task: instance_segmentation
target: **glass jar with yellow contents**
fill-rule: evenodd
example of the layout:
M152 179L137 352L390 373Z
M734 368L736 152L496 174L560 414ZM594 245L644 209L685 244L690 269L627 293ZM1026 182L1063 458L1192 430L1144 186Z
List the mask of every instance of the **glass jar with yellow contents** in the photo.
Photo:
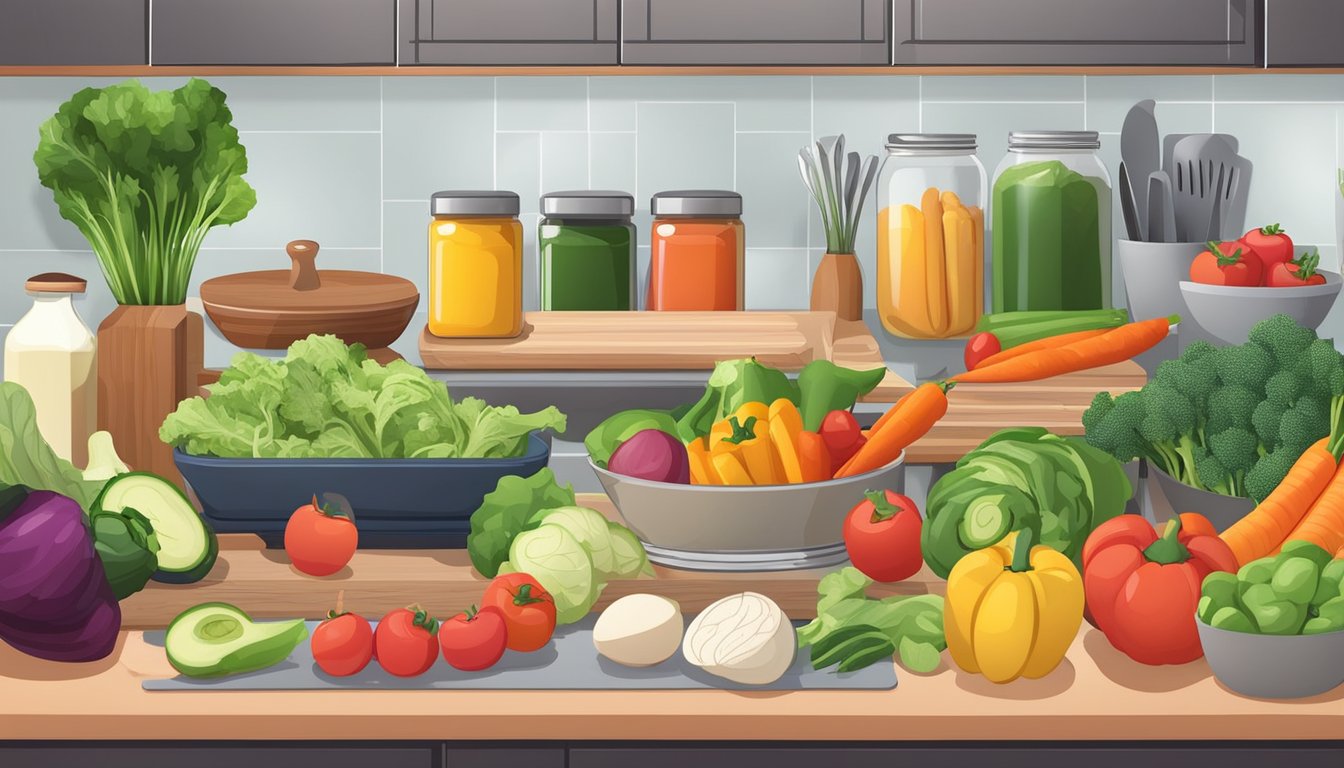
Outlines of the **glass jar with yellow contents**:
M440 337L511 337L519 335L522 329L522 228L518 220L519 196L506 191L441 191L431 196L432 220L429 227L429 332Z

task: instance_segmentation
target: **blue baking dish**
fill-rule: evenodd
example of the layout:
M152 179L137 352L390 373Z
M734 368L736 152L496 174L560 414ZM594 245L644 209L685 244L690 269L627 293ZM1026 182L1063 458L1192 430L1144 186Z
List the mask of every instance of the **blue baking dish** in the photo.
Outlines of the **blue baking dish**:
M535 432L529 438L526 455L505 459L266 459L193 456L174 449L175 462L200 504L204 515L219 533L255 533L270 547L283 547L283 531L290 515L318 493L340 493L351 503L363 548L463 548L471 515L502 476L531 476L548 464L550 444Z

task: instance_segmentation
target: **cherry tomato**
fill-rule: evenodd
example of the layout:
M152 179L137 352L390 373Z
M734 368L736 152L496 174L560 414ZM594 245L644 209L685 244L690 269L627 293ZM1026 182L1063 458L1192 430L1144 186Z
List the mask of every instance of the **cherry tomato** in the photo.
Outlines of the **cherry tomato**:
M438 643L435 636L440 624L422 609L416 607L393 610L383 617L374 632L374 650L377 661L390 674L403 677L412 677L422 674L431 668L438 656Z
M1309 253L1304 253L1301 257L1282 263L1276 263L1267 276L1265 283L1270 287L1299 287L1307 285L1320 285L1325 283L1325 277L1317 271L1319 264L1319 253L1314 251Z
M1264 266L1255 251L1241 241L1232 241L1217 243L1209 241L1207 250L1199 254L1192 263L1190 275L1193 282L1206 284L1242 287L1260 286Z
M851 510L843 526L843 537L847 552L854 567L876 582L893 582L908 579L922 568L921 535L922 521L916 506L909 497L887 490L865 492L866 499Z
M1294 245L1291 239L1282 229L1279 224L1273 224L1248 231L1240 240L1254 250L1261 260L1267 281L1269 272L1276 265L1292 261L1294 253Z
M837 470L857 452L863 438L862 432L853 414L847 410L834 410L826 415L818 431L826 445L832 464L832 473Z
M291 516L286 526L284 540L285 551L296 569L310 576L326 576L337 572L350 562L358 545L358 531L353 521L341 511L333 509L331 505L319 505L315 496L311 503L298 508Z
M444 622L439 630L439 639L444 659L454 668L465 671L477 671L489 668L501 659L507 646L507 631L504 618L499 609L489 605L478 611L474 606L467 611L459 614Z
M1002 351L1001 342L992 332L981 332L972 336L967 340L964 353L964 361L967 371L974 370L981 362L989 357Z
M556 625L556 608L552 596L532 577L524 573L498 575L488 586L482 599L482 609L495 607L500 613L507 629L507 648L514 651L531 652L542 648L552 638Z
M313 631L310 642L314 660L326 674L339 677L354 675L363 670L373 657L374 635L370 623L362 617L351 613L338 613L334 611Z

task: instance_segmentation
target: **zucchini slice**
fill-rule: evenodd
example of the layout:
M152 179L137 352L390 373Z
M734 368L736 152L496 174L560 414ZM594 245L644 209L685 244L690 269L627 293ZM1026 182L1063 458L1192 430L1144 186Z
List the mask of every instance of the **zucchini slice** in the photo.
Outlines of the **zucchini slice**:
M217 558L218 542L214 532L177 487L157 475L145 472L130 472L116 477L106 485L95 503L94 508L117 512L131 507L149 519L159 542L158 569L152 577L155 581L184 584L199 581L211 570Z

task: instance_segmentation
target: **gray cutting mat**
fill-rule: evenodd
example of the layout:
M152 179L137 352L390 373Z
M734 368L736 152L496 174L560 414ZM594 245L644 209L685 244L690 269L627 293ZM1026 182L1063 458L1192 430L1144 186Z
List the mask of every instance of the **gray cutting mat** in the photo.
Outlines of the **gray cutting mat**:
M549 645L531 654L508 652L494 668L480 672L460 672L440 660L425 674L415 678L400 678L387 674L374 660L359 675L343 678L329 677L314 663L308 641L301 643L288 660L270 668L246 675L199 681L184 677L146 680L141 684L146 691L212 690L296 690L363 689L416 690L427 689L512 690L602 690L707 689L788 691L793 690L890 690L897 685L894 663L877 663L856 672L843 674L812 670L806 650L799 651L790 670L779 680L767 686L743 686L708 674L686 662L679 652L662 664L646 668L627 668L597 655L591 637L595 616L586 617L581 623L560 628ZM164 632L144 632L146 643L162 646ZM318 622L308 622L310 632Z

